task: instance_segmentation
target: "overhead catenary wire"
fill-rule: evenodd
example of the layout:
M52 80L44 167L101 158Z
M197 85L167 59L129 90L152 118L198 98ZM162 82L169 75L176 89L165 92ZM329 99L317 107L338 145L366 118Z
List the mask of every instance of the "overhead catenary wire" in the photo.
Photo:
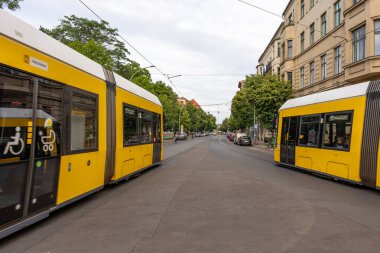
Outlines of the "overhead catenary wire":
M176 89L180 96L182 96L181 92L180 91L174 84L166 74L159 68L151 61L145 56L135 47L121 35L119 33L118 36L136 52L145 60L150 64L162 75L170 82L172 86ZM106 21L98 15L93 9L89 7L90 6L82 1L84 0L77 0L82 4L101 21ZM107 26L111 29L113 29L107 22L108 25Z
M255 8L262 11L266 12L277 17L279 17L284 21L286 21L286 18L285 18L281 15L275 13L261 7L257 6L245 1L241 0L236 0L238 1ZM310 28L310 25L306 25L298 21L295 21L293 20L291 21L302 26L306 28ZM317 32L322 33L322 31L315 29L315 27L314 26L314 31Z

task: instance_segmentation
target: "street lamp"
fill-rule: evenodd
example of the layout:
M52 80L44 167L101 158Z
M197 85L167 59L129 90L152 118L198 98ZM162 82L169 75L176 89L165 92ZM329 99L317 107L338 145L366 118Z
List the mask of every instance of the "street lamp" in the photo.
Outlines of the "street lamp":
M172 76L169 76L169 74L166 74L166 76L169 80L170 79L182 76L181 74Z
M133 77L138 73L144 69L152 68L156 66L152 65L150 66L146 66L148 67L141 68L138 70L131 76L130 81L132 81Z

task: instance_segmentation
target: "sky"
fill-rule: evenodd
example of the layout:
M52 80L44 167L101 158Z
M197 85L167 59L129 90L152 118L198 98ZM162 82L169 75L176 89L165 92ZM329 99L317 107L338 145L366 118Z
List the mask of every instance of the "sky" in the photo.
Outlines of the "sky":
M112 27L117 28L122 36L165 74L182 76L171 79L173 88L178 95L190 99L195 99L205 111L213 114L217 119L217 123L221 123L223 119L230 116L230 102L238 89L238 82L244 79L246 75L255 73L258 60L265 49L282 20L277 17L235 0L108 0L81 0L103 19L109 22ZM99 19L77 0L24 0L21 4L21 9L9 12L37 28L41 26L48 28L54 28L65 15L74 15L95 20ZM244 0L247 2L281 15L289 0ZM127 45L128 49L131 53L130 58L140 63L143 68L151 65ZM172 86L157 70L150 68L153 81L161 80ZM212 104L223 104L218 106Z

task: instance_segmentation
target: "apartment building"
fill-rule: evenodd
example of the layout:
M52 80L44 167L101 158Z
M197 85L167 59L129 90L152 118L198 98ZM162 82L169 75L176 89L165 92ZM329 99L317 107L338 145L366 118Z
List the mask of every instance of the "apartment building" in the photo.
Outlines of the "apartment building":
M280 75L281 49L280 32L282 31L284 23L281 23L277 30L273 36L270 42L259 59L259 63L256 67L256 71L258 75L259 74L263 75L268 73Z
M296 95L301 96L325 90L369 80L380 79L380 0L290 0L283 13L284 22L282 24L282 29L276 31L275 35L280 33L280 76L285 80L291 81ZM258 65L265 63L260 61L264 59L260 58ZM273 43L266 48L277 46Z

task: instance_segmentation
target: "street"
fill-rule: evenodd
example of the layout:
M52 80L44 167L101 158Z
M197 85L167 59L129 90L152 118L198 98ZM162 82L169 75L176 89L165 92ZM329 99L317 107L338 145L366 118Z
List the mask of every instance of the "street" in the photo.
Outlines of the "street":
M220 252L380 252L380 192L319 177L306 173L274 165L272 151L260 148L236 146L221 135L190 139L173 144L173 141L165 141L165 159L160 166L155 167L135 178L109 187L87 198L54 213L47 219L6 238L0 242L0 252L48 252L52 253L71 252Z

